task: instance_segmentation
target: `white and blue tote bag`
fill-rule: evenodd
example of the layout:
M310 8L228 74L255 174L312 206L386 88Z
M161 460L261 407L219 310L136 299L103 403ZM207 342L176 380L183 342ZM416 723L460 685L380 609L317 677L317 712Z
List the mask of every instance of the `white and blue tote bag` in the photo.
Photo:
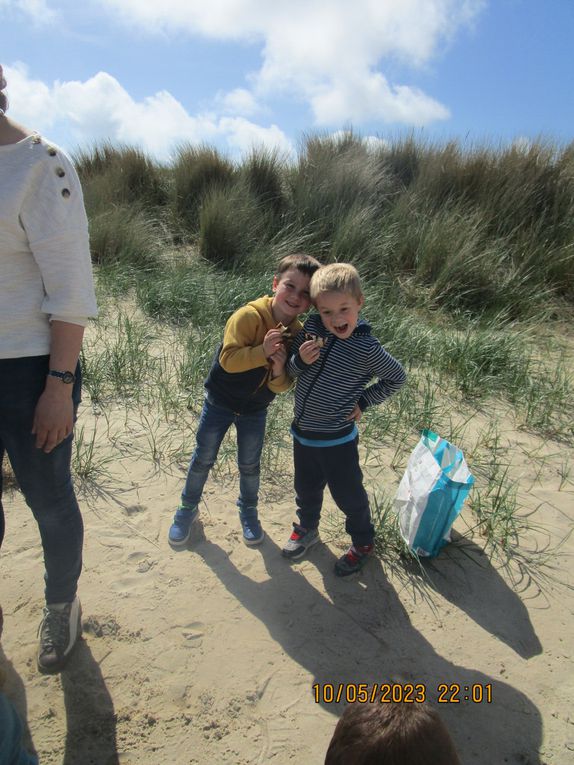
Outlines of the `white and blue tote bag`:
M430 430L423 430L419 441L411 455L394 501L395 510L398 514L401 534L411 550L420 556L435 557L450 539L450 530L460 511L474 481L461 450Z

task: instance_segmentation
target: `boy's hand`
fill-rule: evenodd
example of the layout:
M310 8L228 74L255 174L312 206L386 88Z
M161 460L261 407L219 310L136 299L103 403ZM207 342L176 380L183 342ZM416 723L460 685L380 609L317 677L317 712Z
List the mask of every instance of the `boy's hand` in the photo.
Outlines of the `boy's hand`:
M281 331L275 328L268 330L263 341L263 347L266 358L271 358L280 348L284 348Z
M350 415L347 418L348 421L354 420L355 422L359 422L362 416L362 411L358 405L359 404L355 404L354 408Z
M320 349L315 340L308 340L301 344L299 350L299 354L304 363L308 365L312 364L319 358L320 354Z
M281 375L284 371L285 365L287 358L287 352L283 344L270 358L271 364L271 375L272 379Z

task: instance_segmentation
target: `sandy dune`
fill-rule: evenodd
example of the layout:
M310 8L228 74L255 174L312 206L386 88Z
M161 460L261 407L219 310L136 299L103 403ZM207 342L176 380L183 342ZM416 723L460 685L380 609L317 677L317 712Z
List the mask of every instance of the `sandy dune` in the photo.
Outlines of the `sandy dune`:
M342 699L359 683L422 683L431 702L438 702L441 684L460 684L459 703L438 704L465 764L565 765L574 760L572 641L572 557L554 557L560 584L539 580L510 583L509 573L494 567L476 544L452 545L428 567L429 581L406 571L401 561L373 561L359 577L339 581L331 571L341 544L333 536L299 564L289 565L279 554L293 518L290 486L265 488L261 516L268 536L261 548L249 549L242 544L234 503L236 487L230 473L211 479L190 549L176 554L165 541L182 480L181 465L165 470L144 457L145 426L116 411L107 431L125 434L112 440L115 454L99 484L80 490L86 530L85 563L80 592L83 605L84 637L62 676L42 677L35 668L36 631L42 605L42 561L37 528L19 493L12 491L5 498L7 533L2 556L2 601L6 621L0 658L7 675L6 691L28 723L31 740L43 764L87 765L187 763L321 763L343 703L326 703L322 689L316 702L313 684L343 686ZM536 522L544 525L554 546L570 530L574 492L572 479L560 479L558 468L573 452L558 444L537 444L548 455L540 468L530 456L535 437L519 432L508 434L518 445L513 469L521 478L520 503L527 509L537 508ZM465 701L464 685L480 690L491 684L493 703ZM94 414L84 402L79 424L93 428ZM572 554L570 540L561 549Z

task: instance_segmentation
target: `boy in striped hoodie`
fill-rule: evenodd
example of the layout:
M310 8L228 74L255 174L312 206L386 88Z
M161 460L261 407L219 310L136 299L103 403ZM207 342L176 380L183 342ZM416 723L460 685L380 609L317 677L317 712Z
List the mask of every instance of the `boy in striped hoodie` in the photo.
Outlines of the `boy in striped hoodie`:
M359 274L351 264L337 263L320 268L312 277L310 287L311 300L318 312L310 316L294 341L287 364L287 373L296 380L294 421L291 430L294 440L295 486L298 522L293 524L293 531L282 552L285 557L296 560L304 556L308 548L320 541L318 529L324 489L327 485L334 500L346 517L346 528L352 543L347 552L336 562L335 571L338 576L346 576L360 570L373 550L374 530L371 520L369 503L359 462L357 424L366 408L381 403L404 384L406 375L400 363L391 356L371 333L370 327L359 315L364 302Z

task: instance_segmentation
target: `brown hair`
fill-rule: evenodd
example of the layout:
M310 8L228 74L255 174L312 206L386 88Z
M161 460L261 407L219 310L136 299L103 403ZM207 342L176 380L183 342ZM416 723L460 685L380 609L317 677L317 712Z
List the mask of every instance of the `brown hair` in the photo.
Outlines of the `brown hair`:
M6 81L3 74L3 70L0 64L0 108L4 113L8 107L8 100L6 96L2 91L6 86Z
M311 256L303 253L295 253L283 257L278 264L276 271L276 275L278 276L284 273L288 270L294 268L306 275L311 277L321 266L318 260Z
M363 297L360 278L357 269L350 264L344 263L334 263L325 266L315 273L311 281L310 288L311 299L315 301L319 294L330 292L339 292L351 294L355 299L359 300Z
M337 724L325 758L325 765L420 765L461 765L452 740L444 724L434 709L426 704L414 703L376 703L369 704L354 703L348 706Z

